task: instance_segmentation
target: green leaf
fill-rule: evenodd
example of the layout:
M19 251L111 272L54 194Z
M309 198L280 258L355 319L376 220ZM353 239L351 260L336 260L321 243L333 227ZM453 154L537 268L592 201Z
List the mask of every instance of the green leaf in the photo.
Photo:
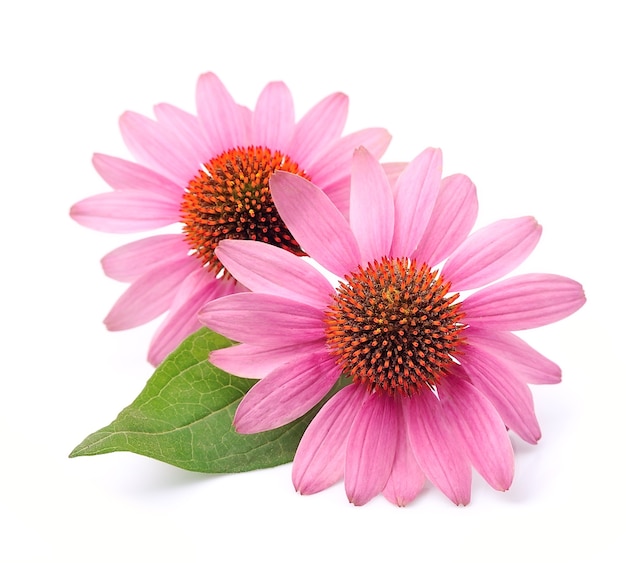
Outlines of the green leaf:
M236 433L232 426L235 411L241 399L257 380L238 378L219 369L208 362L207 358L210 351L230 346L233 342L204 328L186 339L157 369L135 401L123 410L111 424L91 434L71 452L70 457L94 455L118 451L128 451L153 458L188 470L210 473L226 473L246 471L283 464L292 461L301 436L323 402L301 418L281 428L256 434L246 435ZM347 383L343 377L326 399Z

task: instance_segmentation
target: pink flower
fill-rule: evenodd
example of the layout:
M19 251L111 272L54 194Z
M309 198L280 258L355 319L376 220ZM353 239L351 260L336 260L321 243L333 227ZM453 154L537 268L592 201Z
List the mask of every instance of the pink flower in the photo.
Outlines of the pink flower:
M129 329L150 321L164 313L169 312L152 339L148 356L151 363L158 364L188 335L200 328L197 313L202 304L221 296L243 290L223 268L214 251L221 239L248 239L268 242L300 255L304 253L277 213L272 201L268 181L275 170L286 170L313 181L347 214L350 160L355 147L363 144L380 158L391 139L385 129L371 128L341 137L347 115L349 98L340 93L327 96L296 123L291 93L283 82L269 83L262 92L253 111L236 103L218 78L212 72L199 77L197 88L197 117L167 104L155 105L156 121L132 112L125 112L119 120L122 136L137 163L101 154L94 155L93 162L96 169L114 191L93 196L77 203L71 208L71 216L82 225L105 232L126 233L139 232L181 223L181 233L159 234L121 246L103 258L102 263L106 275L130 285L106 317L105 324L111 330Z
M415 498L427 478L456 504L467 504L470 499L472 465L495 490L509 489L515 464L508 428L532 444L541 437L528 383L558 383L560 368L511 332L556 322L577 310L585 301L580 283L552 274L526 274L497 281L525 260L539 240L541 229L532 217L501 220L469 234L478 213L475 187L465 175L454 175L441 179L441 151L429 148L409 164L392 188L380 164L362 147L353 158L349 223L324 193L307 180L280 171L272 179L272 192L279 212L300 244L313 259L342 280L336 290L317 269L283 250L253 241L223 241L216 252L227 269L252 292L228 296L203 307L202 323L242 344L212 353L211 362L232 373L261 379L241 401L234 420L238 432L251 433L278 427L301 416L322 399L343 372L353 380L326 403L305 432L294 459L293 478L296 489L305 495L323 490L344 477L348 500L360 506L380 493L400 506ZM481 288L460 301L459 291Z

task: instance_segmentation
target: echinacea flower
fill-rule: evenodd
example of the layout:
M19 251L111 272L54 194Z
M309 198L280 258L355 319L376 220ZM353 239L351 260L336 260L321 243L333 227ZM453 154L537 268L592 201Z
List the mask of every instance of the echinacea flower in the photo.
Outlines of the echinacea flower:
M211 302L200 312L202 323L241 344L211 354L212 363L235 374L261 379L240 402L233 424L240 433L252 433L278 427L304 414L324 397L343 372L353 380L325 404L308 427L298 447L293 464L293 485L303 494L315 493L344 478L348 499L355 504L362 505L381 492L390 501L402 506L414 499L427 478L457 505L470 501L472 465L497 491L509 489L515 465L509 429L531 444L541 436L528 383L558 383L560 368L511 332L552 323L576 311L586 300L578 282L553 274L524 274L499 280L526 259L539 240L541 229L532 216L501 220L470 233L478 211L473 182L460 174L441 179L441 151L428 148L408 165L392 188L380 164L363 147L355 151L352 169L349 223L322 191L308 180L280 171L270 180L274 201L287 226L312 259L341 279L336 290L314 266L280 249L252 241L223 241L216 252L230 273L251 290ZM459 292L478 289L461 300Z
M313 181L347 214L347 207L351 156L355 148L362 143L380 158L391 139L387 130L372 127L342 137L348 109L348 98L340 93L327 96L296 123L291 93L283 82L269 83L262 92L253 111L236 103L219 79L211 72L199 77L196 93L197 117L168 104L155 105L156 121L132 112L125 112L120 120L121 135L137 163L102 154L94 154L93 163L100 176L115 190L87 198L71 207L71 216L82 225L105 232L132 233L155 229L178 223L182 226L179 233L155 235L121 246L103 258L102 263L106 275L130 285L104 320L108 330L124 330L144 324L167 312L151 343L148 358L152 364L158 364L188 335L200 328L196 315L202 304L215 298L243 290L223 267L215 253L219 241L225 239L259 240L288 250L298 255L305 254L277 213L271 198L268 181L275 170L283 170Z

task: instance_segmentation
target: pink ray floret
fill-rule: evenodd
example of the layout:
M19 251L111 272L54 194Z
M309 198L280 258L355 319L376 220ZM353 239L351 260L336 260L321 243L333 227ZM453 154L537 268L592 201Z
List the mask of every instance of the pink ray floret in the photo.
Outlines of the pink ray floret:
M222 263L250 293L225 297L204 306L200 314L201 323L243 344L212 353L211 361L234 374L261 379L240 402L234 422L238 432L257 432L279 427L307 411L329 392L342 372L353 379L327 401L306 430L295 455L292 478L296 489L304 494L316 493L343 479L348 500L360 506L380 494L401 507L415 499L427 479L459 506L470 502L473 467L494 490L507 491L513 479L514 459L509 430L531 444L541 437L528 384L557 383L562 375L558 366L511 332L551 324L572 314L586 302L580 283L554 274L509 274L529 256L540 239L541 228L532 217L507 218L472 232L478 211L475 186L460 173L442 179L442 152L428 148L408 164L394 181L369 150L360 147L353 155L348 218L313 181L285 172L277 172L270 181L274 201L287 226L309 256L341 280L334 290L321 270L283 250L253 241L223 241L216 250ZM433 325L420 324L432 313ZM461 302L457 292L471 290ZM391 337L398 346L387 345Z

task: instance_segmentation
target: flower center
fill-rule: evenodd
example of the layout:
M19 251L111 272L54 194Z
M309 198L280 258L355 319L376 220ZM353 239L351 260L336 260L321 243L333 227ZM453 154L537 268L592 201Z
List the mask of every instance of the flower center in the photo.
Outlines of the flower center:
M219 272L223 267L215 255L215 250L221 239L242 239L257 240L283 248L299 255L305 254L291 234L278 214L270 195L269 180L274 171L281 170L297 174L305 178L310 179L287 155L262 147L251 146L247 148L238 147L225 152L209 161L187 187L181 205L181 219L187 242L196 256L209 268Z
M410 396L427 388L433 390L455 360L454 355L464 342L461 303L455 303L460 294L448 295L450 284L425 264L420 267L406 258L383 258L381 262L375 262L350 274L340 285L332 303L326 311L326 338L331 353L335 355L344 374L352 377L354 381L368 386L370 390Z

